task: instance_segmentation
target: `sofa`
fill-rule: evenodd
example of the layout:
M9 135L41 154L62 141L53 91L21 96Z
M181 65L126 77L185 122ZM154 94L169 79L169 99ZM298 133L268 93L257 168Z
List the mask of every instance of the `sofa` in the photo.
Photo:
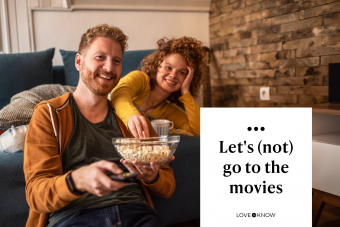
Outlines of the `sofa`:
M10 98L21 91L28 90L36 86L43 84L58 84L76 86L78 81L79 75L75 68L74 63L76 52L60 50L63 60L64 66L53 66L52 61L54 54L54 47L45 51L31 53L11 54L6 54L0 55L0 110L7 105L11 105ZM152 200L155 206L156 212L167 226L173 224L193 220L198 220L200 216L200 137L181 135L179 144L175 154L176 159L169 164L173 168L176 181L176 189L171 198L165 199L152 196ZM25 182L23 170L23 149L14 153L5 153L0 151L0 226L25 226L28 215L29 209L25 196ZM126 51L123 60L123 76L129 72L137 69L143 57L154 51L152 50L142 50L140 51ZM6 131L7 128L0 128L0 130ZM0 116L0 123L4 121Z

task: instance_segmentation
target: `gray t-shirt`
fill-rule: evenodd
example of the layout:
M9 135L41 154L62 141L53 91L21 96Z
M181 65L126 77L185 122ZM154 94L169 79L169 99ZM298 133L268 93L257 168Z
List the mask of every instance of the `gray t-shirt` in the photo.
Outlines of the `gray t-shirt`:
M70 97L70 104L72 112L73 128L71 136L62 157L63 174L64 174L71 170L74 170L97 161L104 160L111 161L117 164L124 172L128 171L126 167L119 162L120 158L110 140L114 137L122 137L122 134L115 117L111 106L109 104L109 109L106 117L102 122L96 123L92 123L85 118L78 108L72 94ZM102 197L101 197L88 193L59 210L50 214L48 227L52 227L63 218L78 211L80 209L104 208L115 205L131 203L146 202L141 190L140 185L136 182L132 182L118 191L110 193Z

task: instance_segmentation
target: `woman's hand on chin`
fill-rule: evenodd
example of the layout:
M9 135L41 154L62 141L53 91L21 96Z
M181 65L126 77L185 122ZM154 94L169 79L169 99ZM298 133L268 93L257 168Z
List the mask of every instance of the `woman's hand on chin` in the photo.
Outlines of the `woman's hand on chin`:
M193 78L194 72L194 71L191 67L187 66L188 70L188 74L182 84L181 89L181 94L184 95L189 92L190 86Z
M143 116L139 114L135 114L130 117L128 121L128 127L135 138L141 138L148 137L150 136L147 122L144 116ZM144 135L143 133L144 131Z

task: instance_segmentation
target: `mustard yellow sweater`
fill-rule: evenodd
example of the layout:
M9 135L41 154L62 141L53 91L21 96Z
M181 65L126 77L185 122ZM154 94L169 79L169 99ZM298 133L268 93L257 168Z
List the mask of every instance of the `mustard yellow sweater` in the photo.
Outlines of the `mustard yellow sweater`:
M135 108L134 103L139 108L150 90L150 80L148 75L140 71L133 71L121 79L118 84L113 90L111 94L111 101L118 115L127 127L128 118L135 114L139 114L139 111ZM192 133L196 136L200 136L200 109L189 91L188 93L180 97L179 99L184 105L186 112L176 105L175 104L171 104L165 101L162 103L151 112L148 114L157 119L167 119L173 122L176 129L182 129Z

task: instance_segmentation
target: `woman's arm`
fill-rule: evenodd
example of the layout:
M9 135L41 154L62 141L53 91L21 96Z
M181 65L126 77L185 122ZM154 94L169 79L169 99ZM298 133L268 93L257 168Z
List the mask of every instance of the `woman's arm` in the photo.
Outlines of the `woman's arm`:
M130 117L136 114L140 114L134 105L132 101L134 97L139 97L143 95L148 92L150 86L149 83L149 77L145 73L138 71L133 71L124 77L120 79L119 83L116 86L112 91L111 96L111 101L117 114L126 126L128 128L128 121Z
M187 116L186 121L182 118L179 116L175 118L176 117L169 116L169 117L174 119L174 121L173 121L176 127L176 123L177 121L178 128L183 129L194 134L196 136L200 136L200 109L198 105L194 100L190 92L190 86L194 76L194 70L189 66L187 66L188 72L188 74L185 79L181 87L181 91L182 95L179 99L184 105L184 107L187 113Z
M196 136L200 136L200 108L198 104L195 101L190 92L185 94L178 99L184 104L184 107L187 113L188 125L190 126L183 126L185 127L189 127L191 132Z
M156 118L167 119L174 123L174 127L178 129L182 129L192 133L196 136L200 136L200 108L192 96L190 92L178 98L184 105L186 112L176 105L174 104L167 104L160 112L152 113L151 115Z

